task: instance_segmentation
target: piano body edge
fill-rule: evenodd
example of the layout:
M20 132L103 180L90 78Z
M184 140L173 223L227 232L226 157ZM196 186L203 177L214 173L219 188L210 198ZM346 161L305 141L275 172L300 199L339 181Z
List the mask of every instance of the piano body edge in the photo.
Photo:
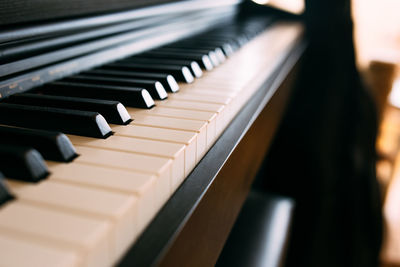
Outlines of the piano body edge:
M236 116L213 146L164 206L139 238L122 259L118 266L214 266L251 188L252 183L263 160L267 154L291 96L302 56L307 46L306 41L300 33L298 38L272 75L268 77L253 96Z

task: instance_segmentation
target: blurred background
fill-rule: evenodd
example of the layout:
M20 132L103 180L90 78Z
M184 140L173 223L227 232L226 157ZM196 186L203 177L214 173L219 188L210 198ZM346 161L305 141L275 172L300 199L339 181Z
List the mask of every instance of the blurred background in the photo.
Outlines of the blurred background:
M400 20L398 12L400 8L400 0L383 0L379 1L369 0L352 0L352 6L354 26L354 37L358 66L364 80L368 84L376 104L380 120L377 148L378 153L377 174L381 188L384 206L385 228L384 243L381 255L382 267L400 266Z
M377 166L377 176L381 191L385 224L384 233L384 241L381 253L381 267L391 267L400 266L400 19L399 15L400 5L400 0L351 0L354 29L354 41L356 52L357 65L363 80L366 85L375 103L379 121L379 129L376 147L378 155ZM293 13L299 14L303 13L305 6L303 0L253 0L255 3L267 5Z

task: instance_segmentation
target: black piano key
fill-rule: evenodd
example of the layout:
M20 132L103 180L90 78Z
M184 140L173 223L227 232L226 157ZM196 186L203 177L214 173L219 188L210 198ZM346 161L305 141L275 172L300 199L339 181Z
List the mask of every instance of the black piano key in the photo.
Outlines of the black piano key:
M4 176L0 171L0 206L9 201L13 199L14 199L14 197L9 191L9 190L6 185L4 181Z
M216 47L217 45L217 52L220 53L220 52L223 53L224 57L230 57L235 51L235 50L231 44L227 43L223 43L219 44L200 44L200 47L203 48L210 48L215 45Z
M61 108L78 110L91 111L97 112L104 116L106 120L110 123L122 125L128 124L131 120L130 116L126 109L120 102L116 101L82 98L74 97L58 96L37 94L23 93L12 95L6 102L10 103L39 106Z
M202 46L197 44L192 46L193 45L185 45L173 44L169 44L171 45L164 46L161 48L172 49L182 49L185 51L193 51L197 52L210 54L210 58L212 59L212 54L213 56L214 54L217 59L219 64L224 62L226 59L225 55L221 49L221 48L213 46L213 47Z
M215 46L220 48L223 50L227 49L229 53L230 52L234 52L239 49L237 42L234 40L230 38L216 37L212 37L205 36L201 37L196 37L192 39L183 40L182 43L189 42L196 43L200 45L211 46Z
M59 132L39 130L2 126L0 126L0 144L8 144L21 145L31 147L39 151L43 157L49 160L65 162L69 162L77 156L76 151L72 144L69 140L67 136Z
M23 105L18 104L0 103L0 124L22 127L57 131L79 135L100 138L105 138L112 134L112 132L107 122L102 115L96 112L86 111L78 111L66 109L53 108L33 106Z
M219 45L222 50L227 57L230 57L238 48L232 43L226 42L228 43L222 43Z
M223 52L225 56L229 57L233 54L236 49L233 47L235 47L231 42L217 41L210 41L199 39L195 39L193 40L184 40L173 44L174 47L178 47L182 48L189 47L194 47L202 49L215 49L219 48L221 52Z
M208 37L202 37L195 39L189 41L196 42L200 44L212 45L216 45L225 51L225 49L229 50L227 51L228 53L237 51L240 47L240 44L233 38L227 38L215 36L213 37L206 36Z
M241 47L248 42L247 38L246 38L242 35L237 33L227 34L216 33L214 34L208 34L205 38L209 39L210 40L218 40L227 41L236 46L236 50Z
M156 50L151 50L153 51L146 52L139 55L144 57L151 58L168 59L179 60L192 60L197 62L202 69L208 70L208 71L213 69L214 67L209 57L209 56L199 53L191 53L185 52L187 53L172 52Z
M161 82L165 89L169 92L175 92L179 91L179 86L173 76L168 74L142 72L126 71L110 70L97 69L88 71L81 73L84 75L99 77L104 77L127 78L137 79L150 80L155 80Z
M23 146L0 144L0 170L7 178L20 180L30 182L37 182L45 178L49 173L46 165L42 157L38 151L32 148Z
M188 53L195 53L199 55L204 55L208 56L210 60L214 67L220 65L220 62L214 51L205 50L197 49L176 48L168 47L161 47L159 48L158 48L154 51L162 51L170 53L179 53L183 54Z
M143 71L147 71L161 73L170 74L176 78L179 81L191 83L195 80L193 76L188 68L184 66L168 65L163 65L157 66L149 64L139 63L123 63L117 62L119 63L114 63L103 66L103 68L108 69L124 70Z
M132 57L119 61L121 62L142 63L158 65L176 65L188 67L194 77L199 78L203 75L203 73L200 67L196 61L183 60L167 59L157 59L149 57L145 57L140 55Z
M75 75L77 76L68 77L63 80L65 82L80 83L98 85L121 86L131 87L138 88L143 88L147 90L154 99L162 100L167 98L168 96L163 86L159 81L151 80L134 79L126 78L101 77L97 77L81 75Z
M154 101L149 93L146 89L140 88L125 87L121 86L97 85L77 83L58 82L54 82L43 86L45 87L40 88L40 91L46 94L53 95L70 96L88 98L101 99L119 101L125 106L141 108L150 108L154 106Z

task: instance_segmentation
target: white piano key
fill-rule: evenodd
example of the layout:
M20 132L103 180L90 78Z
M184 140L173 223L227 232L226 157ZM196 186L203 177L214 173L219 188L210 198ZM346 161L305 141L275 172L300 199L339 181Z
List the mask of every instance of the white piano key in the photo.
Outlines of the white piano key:
M129 111L135 114L142 115L148 115L168 117L177 118L188 119L195 120L206 121L210 124L214 119L215 121L216 113L214 112L203 111L191 110L184 110L177 108L166 106L167 107L161 106L157 106L150 110L139 109L133 108L128 108Z
M134 120L131 124L137 125L148 126L157 128L161 128L177 130L188 131L197 133L197 139L196 156L199 161L206 152L207 148L207 123L202 121L174 118L153 116L141 115L131 112L131 116L134 116Z
M0 231L0 237L1 265L9 267L34 266L47 267L75 267L82 266L78 254L70 250L58 248L50 245L47 246L40 244L34 240L27 238L21 238L5 231Z
M138 232L140 233L157 212L160 205L155 205L162 202L161 196L169 194L169 184L167 180L158 179L155 175L135 172L101 166L91 165L76 162L65 164L47 161L51 175L47 178L52 181L62 181L65 183L69 183L84 186L91 188L97 188L113 192L118 192L133 195L137 198L137 208Z
M174 105L178 106L184 109L188 109L190 106L194 109L200 109L209 110L209 111L218 109L220 111L216 111L217 115L217 121L216 132L218 137L226 127L231 117L233 117L235 114L231 108L233 102L235 98L230 97L218 96L201 95L195 94L191 95L188 93L182 97L175 97L168 100L174 103L170 106ZM223 104L223 110L217 108L222 106ZM177 103L172 101L177 100ZM186 104L182 104L183 101Z
M183 100L198 102L212 103L228 105L231 101L232 99L231 97L223 96L219 96L213 95L215 96L201 95L193 93L191 94L190 90L186 90L185 94L175 94L170 96L169 99Z
M116 258L120 257L137 236L137 201L136 197L121 193L109 192L103 190L84 187L48 180L46 180L37 184L7 181L8 185L19 201L31 203L37 203L58 210L79 214L83 214L89 217L104 219L110 222L111 231L113 241L111 246L112 252L112 258Z
M112 129L115 133L116 136L122 136L139 138L143 139L152 140L164 141L173 143L184 144L186 145L185 152L185 175L186 177L195 166L199 159L197 159L197 142L198 134L195 132L170 129L150 127L146 126L138 125L130 125L125 125L127 126L111 125Z
M232 85L228 84L218 84L205 82L203 83L194 84L193 87L181 87L184 88L190 88L194 90L205 90L227 92L231 92L233 93L238 92L241 90L242 86L239 84Z
M229 97L233 98L239 94L239 91L216 90L211 88L198 88L187 86L188 87L183 87L179 93L179 94L183 95L188 94L206 95L211 96L222 96Z
M28 236L33 239L38 239L38 242L52 242L56 245L74 250L82 256L83 266L88 267L105 267L109 266L113 263L111 245L110 225L106 220L96 219L81 215L77 215L62 211L32 205L20 202L17 200L1 208L0 216L0 228L9 231L13 231Z
M118 151L135 153L172 159L171 187L173 192L177 188L184 179L185 175L185 145L181 144L171 143L153 140L140 139L131 137L117 136L112 136L106 139L91 138L79 136L69 135L71 142L75 145L106 149Z
M181 109L186 110L193 110L213 112L218 113L216 121L216 132L219 137L222 131L226 126L226 118L229 114L229 106L222 104L209 103L189 101L179 100L167 100L162 102L157 102L157 104L161 106L172 107ZM207 145L210 147L210 144Z
M216 124L218 113L214 112L201 111L193 110L184 110L177 108L158 106L150 110L139 109L129 108L129 112L139 115L145 115L156 116L177 118L203 121L209 123L206 125L207 129L207 146L208 148L215 142L216 138Z
M173 99L175 100L170 99L172 100L159 101L158 100L157 105L161 106L165 106L184 109L191 110L195 110L213 112L218 112L218 113L223 111L225 104L208 103L192 101L177 100Z
M80 156L76 158L74 162L78 162L107 167L153 174L157 176L157 179L160 179L159 183L165 184L167 190L160 192L164 195L158 196L162 203L167 200L172 191L171 182L172 166L172 162L170 159L144 155L140 155L126 152L106 150L106 149L95 148L80 146L74 146Z

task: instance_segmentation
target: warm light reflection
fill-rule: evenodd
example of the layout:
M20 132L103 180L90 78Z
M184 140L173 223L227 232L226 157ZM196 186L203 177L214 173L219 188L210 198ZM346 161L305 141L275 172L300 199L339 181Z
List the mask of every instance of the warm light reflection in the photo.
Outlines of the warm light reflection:
M400 63L400 22L399 18L400 0L352 0L352 7L355 30L355 40L359 67L367 68L369 64L370 60L376 60Z
M382 193L386 193L384 206L385 236L381 253L381 260L382 266L400 266L400 138L400 77L396 70L400 65L400 22L399 18L400 0L352 0L352 7L354 26L354 37L358 66L367 84L376 106L380 123L380 131L377 143L377 151L381 158L377 163L377 175L381 184Z
M389 98L389 100L390 104L398 108L400 108L400 78L394 82Z
M396 161L395 165L397 167L394 172L394 176L389 188L385 202L384 209L384 213L386 220L385 227L386 225L386 231L385 240L381 256L386 263L396 263L396 267L400 260L400 226L400 211L399 207L400 201L400 182L399 157Z
M254 2L258 4L264 5L268 5L285 11L297 14L300 14L304 12L305 4L304 5L304 0L251 0Z
M392 162L391 162L388 160L381 160L377 162L376 167L377 178L381 185L381 187L383 191L382 193L385 194L386 185L390 182L392 174Z
M377 175L381 184L382 189L382 193L386 193L384 206L385 224L385 236L381 253L382 262L387 264L392 263L400 263L400 208L400 156L399 152L400 142L400 109L391 106L387 106L385 112L381 126L381 128L377 146L379 155L383 156L383 160L380 160L377 165Z

